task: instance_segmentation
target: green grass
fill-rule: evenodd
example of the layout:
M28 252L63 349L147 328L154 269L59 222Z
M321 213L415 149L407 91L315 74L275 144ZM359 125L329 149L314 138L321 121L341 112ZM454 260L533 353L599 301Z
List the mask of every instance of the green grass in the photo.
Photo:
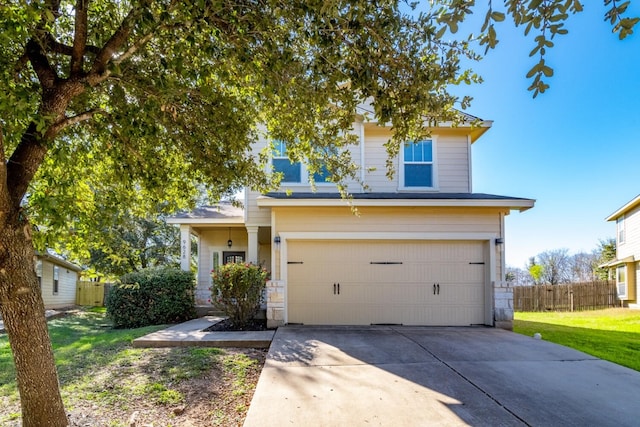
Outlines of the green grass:
M606 310L571 312L515 312L514 331L521 334L531 336L537 332L542 335L542 339L573 348L596 357L640 371L640 311L627 309L606 309Z

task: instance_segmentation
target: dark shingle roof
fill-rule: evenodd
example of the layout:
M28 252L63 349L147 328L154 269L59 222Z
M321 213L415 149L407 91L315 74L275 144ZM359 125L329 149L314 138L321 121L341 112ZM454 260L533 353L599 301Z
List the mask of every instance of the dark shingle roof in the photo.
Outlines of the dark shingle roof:
M395 199L408 200L528 200L530 199L514 197L481 193L404 193L375 192L371 193L353 193L349 195L355 200L391 200ZM336 199L341 199L340 193L332 193L294 192L290 193L280 192L271 192L264 195L276 199Z

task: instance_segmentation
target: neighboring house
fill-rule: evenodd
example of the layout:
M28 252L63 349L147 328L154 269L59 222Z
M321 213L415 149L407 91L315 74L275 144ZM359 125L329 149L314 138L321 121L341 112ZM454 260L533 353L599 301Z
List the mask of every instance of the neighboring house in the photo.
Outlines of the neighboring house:
M618 297L624 305L633 308L640 308L638 301L638 279L640 276L640 195L639 195L606 218L607 221L616 221L616 258L603 266L613 268L616 275L614 275L617 285Z
M367 187L357 182L347 182L358 215L354 214L346 201L341 199L335 186L318 173L315 177L317 192L312 192L305 165L288 161L285 144L275 141L271 169L284 174L278 192L259 194L245 188L243 210L225 203L170 218L167 222L180 225L182 269L190 269L191 235L198 237L198 280L196 296L198 303L206 304L209 298L210 271L218 265L235 261L258 263L270 269L271 279L267 285L267 320L270 327L286 324L368 325L373 324L436 325L454 326L478 324L511 328L513 318L512 291L505 279L504 218L513 210L524 211L534 206L534 200L472 192L471 145L492 126L488 120L473 128L468 123L453 127L448 123L432 129L431 138L406 144L394 161L397 173L392 181L386 177L384 144L391 136L392 128L359 118L353 129L360 143L350 148L352 158L360 167L360 179ZM269 141L257 141L255 149L267 147Z
M69 262L57 256L46 253L36 253L35 266L36 272L41 289L44 304L46 309L52 309L65 307L76 304L76 291L80 273L82 269L76 265Z

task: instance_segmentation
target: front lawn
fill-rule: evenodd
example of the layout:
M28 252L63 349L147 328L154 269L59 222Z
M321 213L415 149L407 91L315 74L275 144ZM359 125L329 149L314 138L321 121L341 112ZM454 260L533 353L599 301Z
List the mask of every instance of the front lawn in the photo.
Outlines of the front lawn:
M573 312L515 312L514 331L518 333L530 336L538 332L542 335L542 339L570 347L591 355L640 371L640 311L620 308L602 310Z
M113 330L103 310L76 311L66 317L49 321L49 330L55 354L62 394L72 425L112 426L147 425L242 425L266 354L263 350L202 348L142 349L130 346L133 339L163 328L159 326ZM6 334L0 334L0 426L19 426L20 408L11 351Z

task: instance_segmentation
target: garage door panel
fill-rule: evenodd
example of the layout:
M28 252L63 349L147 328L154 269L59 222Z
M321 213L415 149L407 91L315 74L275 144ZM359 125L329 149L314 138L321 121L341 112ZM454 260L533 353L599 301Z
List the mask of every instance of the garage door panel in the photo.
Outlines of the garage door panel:
M361 324L384 323L415 325L464 325L484 323L484 265L478 263L483 262L483 242L365 241L291 241L289 245L288 260L303 263L287 265L287 299L288 321L292 323L319 324ZM340 294L334 293L333 284L340 284ZM439 292L433 287L439 283Z

